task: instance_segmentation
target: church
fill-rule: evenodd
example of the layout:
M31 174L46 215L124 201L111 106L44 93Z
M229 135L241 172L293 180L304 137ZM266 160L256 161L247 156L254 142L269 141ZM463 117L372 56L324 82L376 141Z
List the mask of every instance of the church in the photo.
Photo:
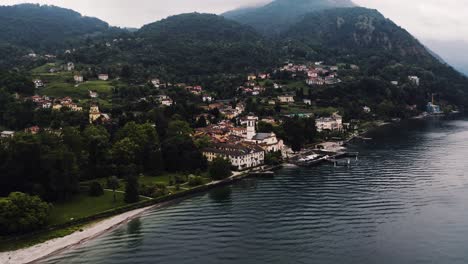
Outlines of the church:
M272 133L256 133L256 125L259 118L250 114L247 118L247 132L244 141L254 143L261 147L265 152L273 152L282 151L284 147L283 141L278 139L275 133L271 132Z

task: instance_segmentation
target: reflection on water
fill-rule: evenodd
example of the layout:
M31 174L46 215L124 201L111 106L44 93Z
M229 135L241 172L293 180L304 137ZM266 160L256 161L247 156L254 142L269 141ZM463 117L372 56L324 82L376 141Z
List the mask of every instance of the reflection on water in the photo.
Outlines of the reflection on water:
M358 165L350 168L336 168L326 165L314 168L287 167L277 173L274 179L251 179L192 198L170 207L152 212L108 234L50 260L46 263L403 263L468 263L468 161L468 122L464 120L419 120L376 130L368 136L374 139L351 146L352 150L361 152Z
M223 204L230 203L231 199L231 195L232 191L231 186L224 186L213 190L208 194L210 199L214 202L220 203Z

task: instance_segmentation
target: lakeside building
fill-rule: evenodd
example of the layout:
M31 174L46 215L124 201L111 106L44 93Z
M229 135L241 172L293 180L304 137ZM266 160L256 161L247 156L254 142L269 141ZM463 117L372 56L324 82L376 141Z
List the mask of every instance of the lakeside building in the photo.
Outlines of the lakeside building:
M443 113L439 105L436 105L431 102L428 102L427 106L426 107L426 111L430 114L441 114Z
M278 139L275 133L271 132L272 133L256 133L256 124L259 118L252 115L247 116L247 125L245 137L244 141L256 144L258 146L267 152L273 152L282 151L284 147L284 142Z
M336 113L329 117L323 117L316 119L316 127L318 132L327 131L339 131L343 130L343 126L342 117Z
M260 166L264 164L265 157L265 153L263 149L255 145L247 144L229 144L226 143L222 144L214 144L212 147L203 149L202 152L209 162L211 162L215 159L220 157L229 160L233 169L240 171Z

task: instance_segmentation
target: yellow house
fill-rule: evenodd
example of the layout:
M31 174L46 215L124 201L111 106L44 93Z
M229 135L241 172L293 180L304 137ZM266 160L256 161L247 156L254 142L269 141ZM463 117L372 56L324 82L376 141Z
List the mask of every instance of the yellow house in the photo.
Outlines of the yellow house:
M89 116L89 122L92 123L97 120L101 117L101 112L100 114L99 107L96 105L94 105L90 107Z

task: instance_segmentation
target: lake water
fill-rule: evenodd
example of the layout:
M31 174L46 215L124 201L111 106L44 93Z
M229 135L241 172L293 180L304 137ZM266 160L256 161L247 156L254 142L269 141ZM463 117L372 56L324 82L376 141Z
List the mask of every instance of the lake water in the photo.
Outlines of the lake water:
M370 135L374 140L353 145L351 149L360 152L360 159L356 165L350 168L335 168L329 164L314 168L285 167L273 179L248 179L229 187L224 187L189 199L164 209L153 211L101 237L52 258L48 263L260 263L468 263L468 120L419 120L379 129Z

